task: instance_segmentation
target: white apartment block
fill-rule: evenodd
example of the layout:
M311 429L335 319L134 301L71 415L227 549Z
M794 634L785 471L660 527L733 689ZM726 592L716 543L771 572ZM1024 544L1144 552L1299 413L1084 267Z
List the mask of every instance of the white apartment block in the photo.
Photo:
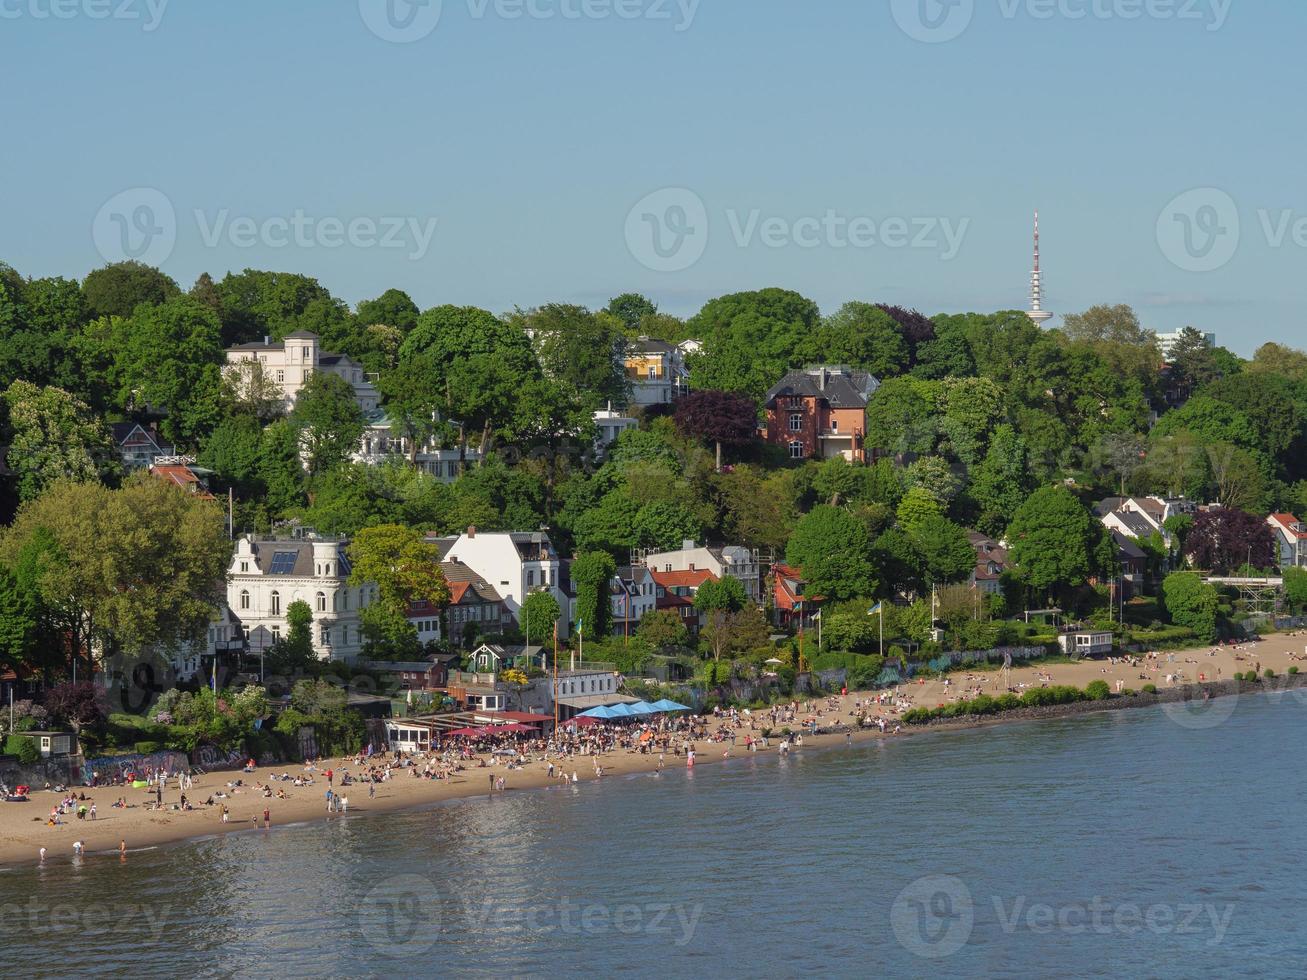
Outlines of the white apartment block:
M707 571L719 579L728 575L741 581L751 602L762 605L762 567L757 553L741 546L710 547L697 545L694 541L683 541L681 549L674 551L644 553L643 563L654 572Z
M350 568L346 553L347 541L332 538L272 539L245 535L237 541L228 576L227 597L229 605L242 624L249 649L253 652L265 650L288 634L287 610L294 601L305 601L313 613L312 632L314 650L321 660L353 660L362 652L363 640L360 611L376 598L375 586L352 587L348 583Z

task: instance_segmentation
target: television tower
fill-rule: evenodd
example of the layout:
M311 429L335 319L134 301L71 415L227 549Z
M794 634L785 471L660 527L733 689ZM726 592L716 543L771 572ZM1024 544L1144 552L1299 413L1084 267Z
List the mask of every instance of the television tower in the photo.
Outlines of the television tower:
M1045 322L1053 317L1053 313L1042 308L1042 281L1040 267L1039 234L1039 217L1036 209L1034 217L1034 236L1033 269L1031 275L1031 308L1027 315L1036 326L1041 326Z

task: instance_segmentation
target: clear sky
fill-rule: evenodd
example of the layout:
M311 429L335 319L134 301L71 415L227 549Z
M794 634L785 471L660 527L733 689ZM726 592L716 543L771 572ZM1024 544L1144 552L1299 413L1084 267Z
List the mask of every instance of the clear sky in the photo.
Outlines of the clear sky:
M1066 314L1099 302L1130 302L1151 328L1202 327L1245 356L1263 339L1307 346L1300 313L1307 290L1307 140L1297 105L1306 73L1307 4L1277 0L949 0L635 0L260 0L0 0L0 78L5 96L0 156L0 257L26 274L79 276L126 251L141 253L187 287L199 273L267 267L309 273L351 303L399 286L424 307L452 301L500 311L554 300L599 305L622 290L644 291L670 312L688 315L714 294L774 285L801 290L829 312L848 299L894 302L935 313L1025 307L1029 280L1031 211L1041 209L1047 308Z

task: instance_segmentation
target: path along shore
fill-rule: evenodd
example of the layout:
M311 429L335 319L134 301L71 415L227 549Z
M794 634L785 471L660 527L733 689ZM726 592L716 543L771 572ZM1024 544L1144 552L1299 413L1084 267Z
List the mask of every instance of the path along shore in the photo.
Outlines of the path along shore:
M251 773L224 771L197 776L186 797L196 803L225 792L217 805L187 811L147 809L154 791L121 787L76 788L96 803L97 820L64 816L62 827L47 826L50 811L65 794L35 790L29 803L0 803L0 867L36 863L40 848L47 848L46 864L71 860L75 842L83 841L88 861L104 853L116 861L120 841L131 851L181 840L261 827L264 808L270 809L272 830L289 823L338 819L326 810L326 769L334 770L335 788L349 797L349 814L372 814L489 794L490 775L505 779L505 792L519 792L561 783L548 775L548 764L538 752L526 766L511 770L503 764L481 766L487 755L462 763L467 768L441 780L413 778L409 770L394 770L391 778L377 784L375 798L369 798L366 783L339 788L340 773L362 774L354 759L319 760L311 785L296 787L286 782L270 782L288 797L267 799L255 787L280 774L305 775L302 762L261 768ZM1286 677L1289 666L1303 667L1302 683L1307 686L1307 633L1280 634L1236 648L1204 648L1166 653L1137 663L1096 661L1014 667L1006 680L1017 689L1056 684L1083 688L1094 679L1137 692L1146 684L1155 684L1162 699L1177 699L1180 689L1204 683L1215 696L1237 693L1231 677L1257 668L1274 670L1277 680L1243 688L1281 690L1299 683ZM896 736L897 717L909 707L934 707L980 694L1002 694L1003 671L956 671L947 678L904 684L894 692L894 704L869 704L879 692L857 692L800 703L795 719L775 725L800 731L802 724L815 720L819 727L854 726L859 713L886 720L886 732L872 726L846 734L805 735L796 751L975 726L979 722L963 720L904 727ZM575 755L561 767L580 782L657 770L660 755L619 749L597 756ZM696 765L719 763L746 754L745 737L756 738L771 721L758 712L735 723L735 743L697 740ZM1158 698L1142 697L1023 710L985 719L986 724L1154 704ZM685 766L685 757L667 753L662 760L668 769ZM175 778L164 795L165 804L178 801ZM774 732L763 752L777 753L781 738ZM716 731L730 720L710 721L708 731ZM128 801L125 810L111 806L121 796ZM229 823L220 821L223 803L229 808ZM603 768L603 778L595 775L595 759ZM240 779L244 786L229 789L228 783Z

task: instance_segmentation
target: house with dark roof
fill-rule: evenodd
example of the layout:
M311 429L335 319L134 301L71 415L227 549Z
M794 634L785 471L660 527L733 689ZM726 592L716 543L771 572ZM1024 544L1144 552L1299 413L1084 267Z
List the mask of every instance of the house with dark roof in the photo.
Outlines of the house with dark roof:
M767 441L785 448L792 459L825 459L842 456L851 462L866 462L864 442L866 406L881 383L867 372L840 366L822 365L788 372L766 395L764 403L766 411L764 434Z
M1003 595L1001 579L1007 568L1008 560L1007 550L1000 542L980 532L968 532L968 538L977 556L976 564L969 579L969 585L988 595Z
M322 351L319 336L309 331L295 331L275 342L266 336L262 342L247 343L226 349L228 372L242 385L265 384L275 385L282 393L287 411L293 406L299 392L312 376L319 371L334 373L352 385L359 407L365 412L377 409L380 403L380 394L360 366L345 355Z
M694 603L698 588L707 581L719 581L718 577L706 569L679 571L663 571L649 569L655 588L655 609L676 612L692 635L697 635L702 626L702 619Z
M320 660L355 660L364 644L360 612L376 598L375 585L354 586L349 583L351 570L347 539L306 534L299 537L269 537L246 535L237 540L228 575L227 592L228 604L241 622L249 649L253 652L265 650L288 635L287 610L296 601L306 602L312 612L312 636L314 649Z

